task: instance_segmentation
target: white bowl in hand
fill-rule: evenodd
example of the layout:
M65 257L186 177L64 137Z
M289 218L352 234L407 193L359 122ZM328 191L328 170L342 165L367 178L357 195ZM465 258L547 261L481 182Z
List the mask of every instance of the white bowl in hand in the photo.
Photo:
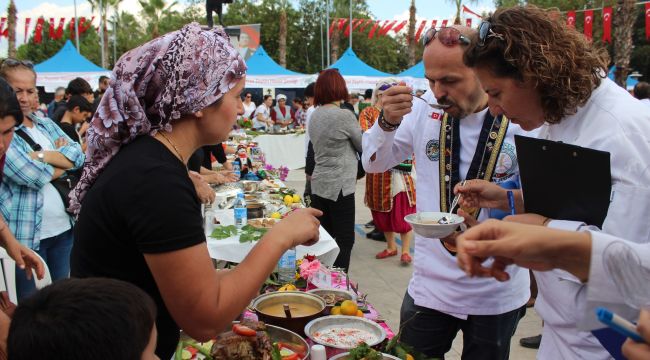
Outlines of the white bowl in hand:
M404 220L412 226L414 232L419 235L426 238L443 238L453 233L460 225L464 223L464 218L456 214L452 214L443 212L419 212L405 216ZM442 225L438 221L444 217L447 217L451 222Z

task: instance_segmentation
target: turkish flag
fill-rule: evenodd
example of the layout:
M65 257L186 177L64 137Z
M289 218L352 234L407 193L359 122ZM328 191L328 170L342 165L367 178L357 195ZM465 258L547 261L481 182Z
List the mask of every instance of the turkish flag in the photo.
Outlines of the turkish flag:
M407 21L405 20L403 21L397 26L392 30L396 33L397 33L403 28L404 28L407 23Z
M353 22L353 27L351 31L353 31L357 30L362 23L364 23L365 20L363 19L355 19Z
M466 21L466 26L471 28L472 24L472 20L471 18L467 18Z
M346 27L345 28L344 35L345 37L349 37L351 32L351 23L348 23ZM353 22L355 21L357 20L353 20Z
M378 28L381 21L379 19L373 26L370 31L368 37L370 39L372 39L374 36L377 29Z
M593 31L592 32L593 27L593 10L586 10L584 13L584 34L591 42L593 35L592 37Z
M448 21L446 18L445 20L443 20L441 24L441 28L443 28L447 27Z
M610 43L612 42L611 35L612 17L613 11L612 7L604 7L603 10L603 42L606 42Z
M63 35L63 31L65 20L65 18L60 18L59 23L56 29L55 35L55 39L61 39Z
M359 32L364 32L366 29L370 24L374 23L374 20L370 19L366 19L368 20L365 20L359 29Z
M40 17L37 21L36 27L34 31L34 43L39 44L42 42L42 30L44 22L44 18Z
M345 19L340 19L339 22L338 27L339 31L342 31L344 26L348 20L347 18L343 18Z
M650 38L650 3L645 3L645 10L646 36L646 40L649 40Z
M416 43L419 42L420 37L425 26L427 22L426 20L423 20L420 24L416 33L415 38Z
M574 11L568 11L567 14L567 26L573 28L575 28L576 18L576 12Z
M395 21L391 21L389 24L382 28L379 34L380 35L385 35L392 29L395 24L396 26L397 20L393 20Z
M338 23L338 20L336 19L335 18L332 22L332 23L329 29L329 36L331 37L335 27Z
M433 19L435 20L432 20L432 24L431 25L432 28L436 28L437 24L437 20Z
M69 25L69 29L70 37L71 39L75 38L75 23L77 20L78 19L74 18L70 21Z
M6 29L4 28L7 21L7 19L6 17L2 17L1 19L0 17L0 38L3 37L8 37L8 28Z
M80 17L79 32L80 36L86 32L86 31L92 27L92 23L94 19L94 16L89 20L87 22L85 17Z
M31 22L31 18L26 18L25 21L24 41L24 43L27 43L28 36L30 24Z

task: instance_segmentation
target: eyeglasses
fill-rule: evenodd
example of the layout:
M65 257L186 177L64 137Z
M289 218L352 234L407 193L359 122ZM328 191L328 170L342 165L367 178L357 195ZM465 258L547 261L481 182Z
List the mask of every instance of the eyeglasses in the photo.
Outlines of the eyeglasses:
M479 27L479 33L478 46L481 47L485 46L485 43L488 38L493 37L497 38L504 41L504 35L494 32L492 28L492 25L488 20L483 20Z
M3 60L1 65L0 66L1 67L9 67L24 66L30 69L34 69L34 65L33 62L26 60L19 60L12 58L7 58Z
M444 45L449 47L454 46L459 44L466 45L470 45L470 40L466 37L460 33L458 29L451 27L445 27L438 30L433 27L427 30L423 38L423 44L425 47L437 36L439 41Z

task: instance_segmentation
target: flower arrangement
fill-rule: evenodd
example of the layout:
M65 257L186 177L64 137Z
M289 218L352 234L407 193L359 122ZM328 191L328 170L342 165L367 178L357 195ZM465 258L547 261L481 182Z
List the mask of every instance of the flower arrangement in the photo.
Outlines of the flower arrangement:
M289 173L289 169L285 166L281 166L277 169L273 167L273 166L269 164L265 164L264 168L267 178L271 177L272 178L278 178L282 181L285 181Z
M237 124L242 128L247 129L251 129L253 126L252 120L251 119L246 117L241 117L243 118L238 119Z
M302 289L307 289L310 277L320 269L322 265L315 255L311 255L307 254L301 259L296 260L296 266L295 281L292 288L286 288L292 285L280 284L277 280L277 273L273 273L265 283L262 292L275 291L279 289L289 290Z

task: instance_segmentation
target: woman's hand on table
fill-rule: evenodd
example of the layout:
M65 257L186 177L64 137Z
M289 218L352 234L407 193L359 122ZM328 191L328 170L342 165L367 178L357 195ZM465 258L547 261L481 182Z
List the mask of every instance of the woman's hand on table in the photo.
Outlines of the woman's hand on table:
M637 326L637 330L641 336L645 339L645 343L640 343L628 338L623 345L622 350L623 355L629 360L637 360L650 359L650 310L641 310L640 317Z
M319 239L319 233L320 221L316 218L322 216L322 211L312 208L305 208L292 211L288 216L274 225L268 233L267 237L276 237L281 238L287 242L286 247L289 248L300 245L309 246L315 244Z
M225 170L218 173L224 178L225 182L237 182L239 179L237 175L236 175L231 171Z
M210 186L207 181L204 180L202 176L198 173L193 171L189 171L189 176L193 183L199 199L201 203L208 204L213 203L217 194L214 191Z

